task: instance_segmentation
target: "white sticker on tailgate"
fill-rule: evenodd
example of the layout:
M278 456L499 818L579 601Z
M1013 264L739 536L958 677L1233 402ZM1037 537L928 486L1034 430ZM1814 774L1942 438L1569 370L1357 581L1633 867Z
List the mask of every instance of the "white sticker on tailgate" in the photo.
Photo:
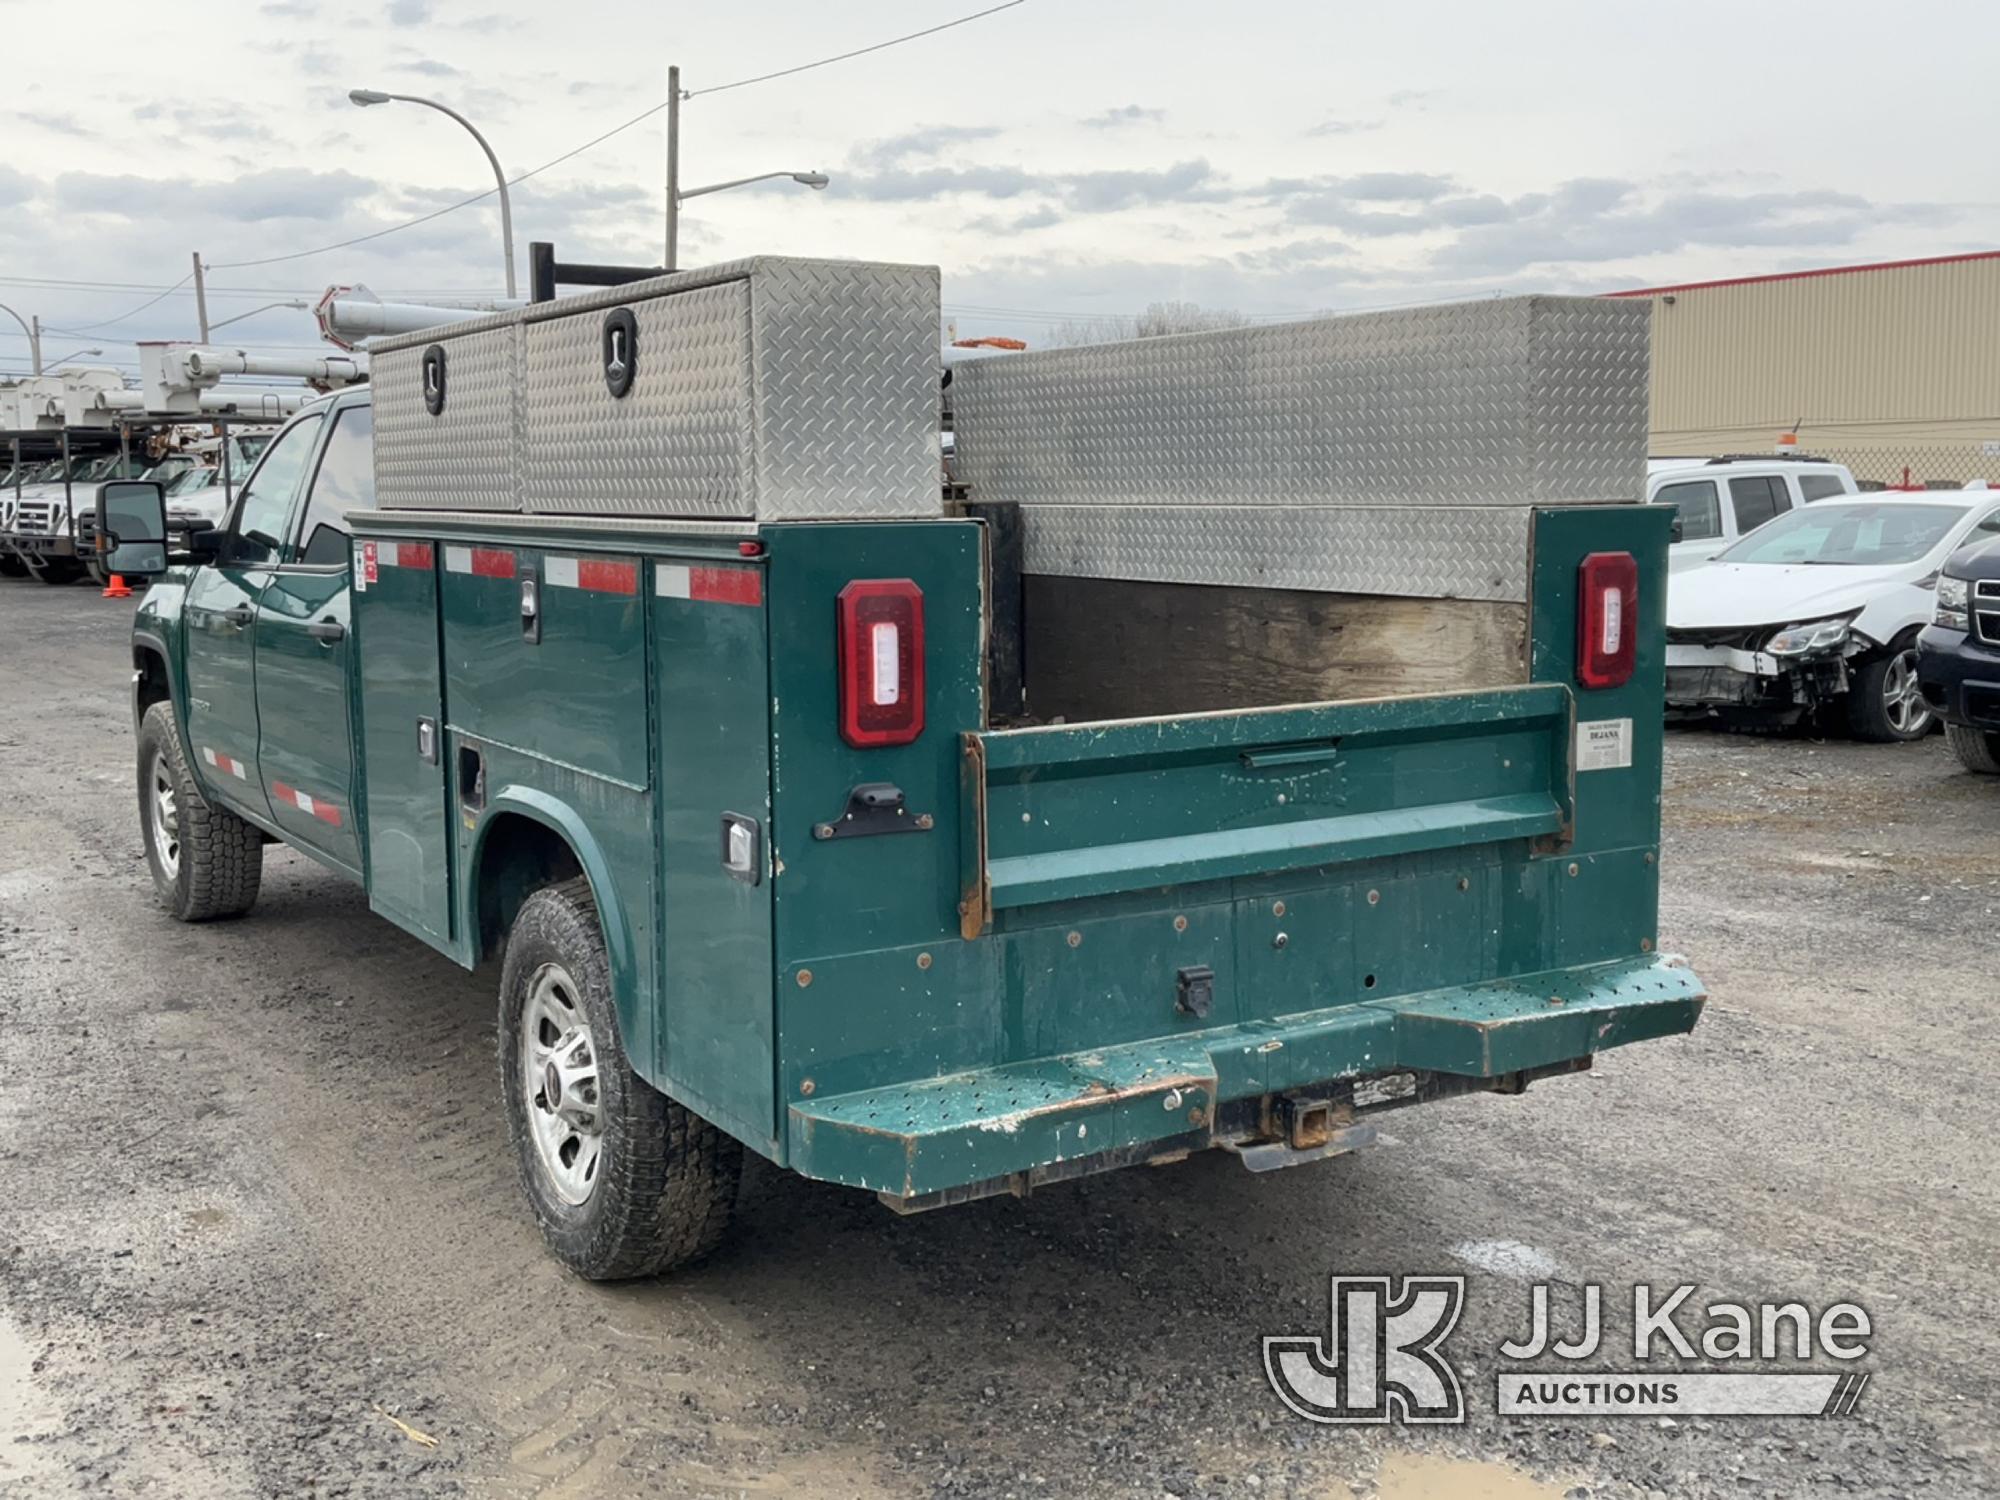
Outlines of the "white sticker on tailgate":
M1633 721L1629 718L1577 722L1575 764L1577 772L1629 768L1632 764Z

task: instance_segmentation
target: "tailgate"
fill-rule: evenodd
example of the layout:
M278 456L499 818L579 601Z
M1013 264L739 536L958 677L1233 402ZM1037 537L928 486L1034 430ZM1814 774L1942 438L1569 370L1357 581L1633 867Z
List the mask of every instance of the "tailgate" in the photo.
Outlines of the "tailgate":
M973 733L963 736L962 932L976 938L999 912L1067 900L1521 839L1547 851L1567 844L1573 821L1573 695L1563 684L1533 684L1499 690Z

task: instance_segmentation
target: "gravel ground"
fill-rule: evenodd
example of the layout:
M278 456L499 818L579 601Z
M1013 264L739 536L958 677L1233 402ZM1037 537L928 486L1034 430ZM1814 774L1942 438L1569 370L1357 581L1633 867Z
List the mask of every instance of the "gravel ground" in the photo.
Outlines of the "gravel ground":
M1609 1053L1591 1075L1400 1115L1388 1144L1355 1158L1255 1179L1219 1154L902 1221L865 1196L753 1167L735 1232L711 1263L667 1281L603 1289L568 1276L544 1252L513 1181L491 1048L494 975L467 975L367 911L362 894L300 857L273 850L258 910L243 922L181 928L153 907L134 807L123 607L77 590L0 580L0 1175L0 1495L530 1497L653 1495L952 1496L1879 1496L2000 1494L1995 1276L2000 1217L1989 1106L2000 1080L1994 973L2000 965L2000 786L1962 774L1938 741L1897 748L1675 732L1669 738L1662 939L1708 980L1714 999L1693 1036ZM1866 1400L1848 1420L1529 1421L1493 1416L1493 1347L1525 1326L1526 1278L1700 1285L1708 1295L1863 1302L1877 1323ZM1469 1379L1472 1423L1457 1429L1311 1428L1286 1414L1261 1377L1259 1335L1323 1329L1329 1272L1470 1272L1468 1311L1450 1346Z

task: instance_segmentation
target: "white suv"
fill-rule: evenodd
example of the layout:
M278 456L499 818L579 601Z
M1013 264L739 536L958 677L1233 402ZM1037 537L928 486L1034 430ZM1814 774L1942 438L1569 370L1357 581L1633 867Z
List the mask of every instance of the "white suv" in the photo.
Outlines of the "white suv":
M1647 502L1675 505L1679 515L1670 552L1671 572L1704 562L1748 532L1795 507L1826 498L1859 492L1851 471L1841 464L1805 457L1727 456L1711 458L1653 458L1648 461Z

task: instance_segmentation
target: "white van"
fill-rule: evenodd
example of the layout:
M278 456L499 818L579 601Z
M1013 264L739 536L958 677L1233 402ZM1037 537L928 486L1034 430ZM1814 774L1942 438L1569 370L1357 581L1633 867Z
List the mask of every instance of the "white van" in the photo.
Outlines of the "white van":
M1670 551L1670 572L1704 562L1748 532L1795 507L1832 496L1858 493L1858 486L1848 467L1830 461L1804 456L1732 455L1716 457L1658 457L1648 460L1647 502L1676 505L1679 517Z

